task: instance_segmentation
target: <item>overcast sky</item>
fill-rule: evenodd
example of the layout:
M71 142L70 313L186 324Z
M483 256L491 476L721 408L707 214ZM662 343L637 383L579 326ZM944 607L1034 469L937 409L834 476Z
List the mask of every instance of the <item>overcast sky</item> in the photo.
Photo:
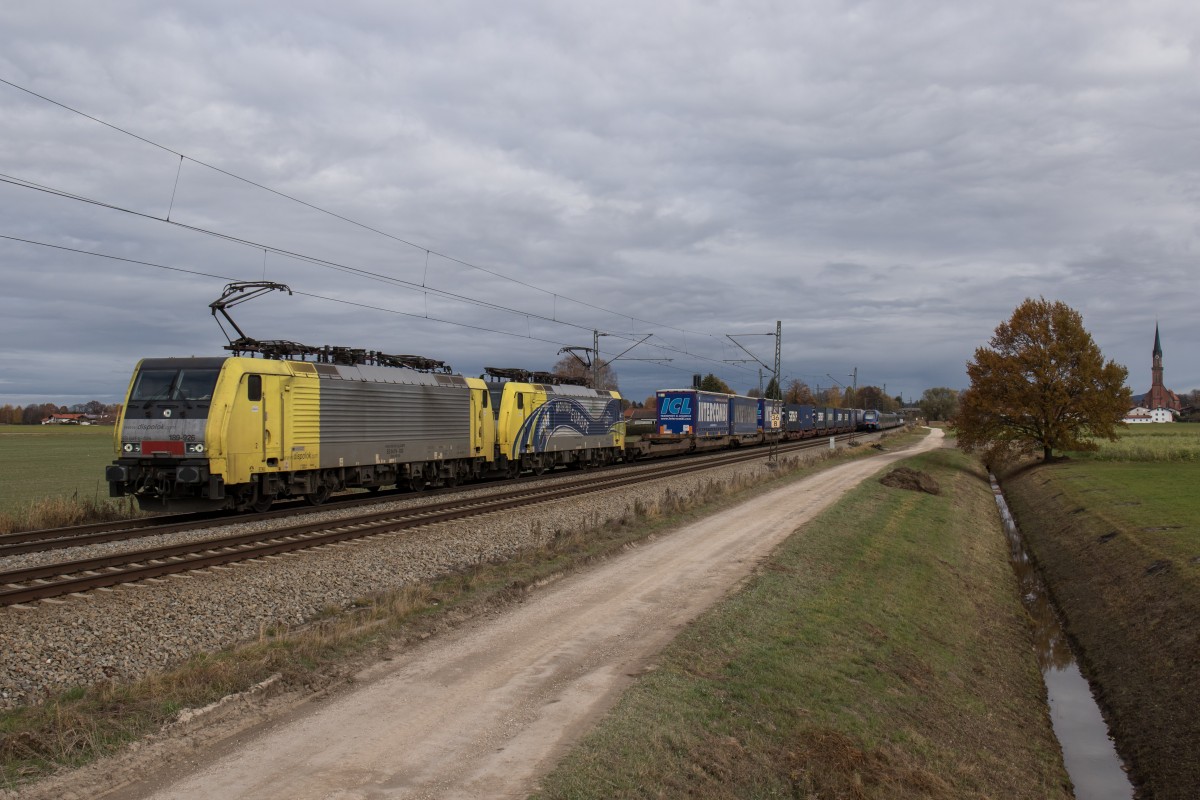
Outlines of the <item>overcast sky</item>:
M606 358L653 333L615 364L623 393L635 400L712 371L741 392L758 385L758 367L725 337L731 334L768 365L775 356L771 335L782 320L782 374L816 385L882 385L909 400L934 386L966 387L965 363L1027 296L1061 300L1078 310L1105 355L1127 366L1135 393L1148 389L1155 322L1161 325L1167 386L1180 392L1200 387L1196 324L1200 185L1200 5L1195 2L897 2L627 2L206 2L4 3L0 10L0 251L0 403L117 401L142 356L219 355L227 341L207 308L229 280L279 280L295 292L261 297L232 310L249 336L420 354L475 375L486 366L549 369L566 345L590 346L596 329Z

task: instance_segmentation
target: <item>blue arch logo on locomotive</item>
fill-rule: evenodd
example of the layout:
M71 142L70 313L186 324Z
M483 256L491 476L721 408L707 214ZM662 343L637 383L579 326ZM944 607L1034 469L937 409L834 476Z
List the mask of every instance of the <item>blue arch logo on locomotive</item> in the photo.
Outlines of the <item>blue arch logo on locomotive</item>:
M575 398L553 397L534 410L524 422L514 442L511 457L516 458L523 452L542 452L548 449L551 439L556 436L568 435L609 437L614 433L623 420L620 401L609 397L599 415L594 416L585 405ZM588 405L596 406L596 400Z

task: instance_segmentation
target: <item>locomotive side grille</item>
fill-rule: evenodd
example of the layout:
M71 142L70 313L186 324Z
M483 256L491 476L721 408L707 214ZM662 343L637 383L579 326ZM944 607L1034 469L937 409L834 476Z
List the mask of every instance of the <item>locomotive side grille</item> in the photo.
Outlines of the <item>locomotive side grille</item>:
M446 458L465 457L470 454L470 395L467 387L363 382L329 382L322 382L320 402L321 458L322 466L418 461Z

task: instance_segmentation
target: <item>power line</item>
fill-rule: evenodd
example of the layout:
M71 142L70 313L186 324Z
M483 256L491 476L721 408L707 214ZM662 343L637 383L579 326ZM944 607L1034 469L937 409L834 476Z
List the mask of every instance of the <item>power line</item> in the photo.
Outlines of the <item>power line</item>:
M165 218L83 196L14 176L0 176L0 180L22 188L30 189L159 222L257 249L278 254L311 264L422 292L427 301L430 292L442 298L538 320L584 330L593 330L595 325L582 325L557 318L557 301L560 297L578 305L649 326L678 332L684 335L684 348L653 342L649 345L665 352L678 353L698 360L718 363L722 361L688 351L685 336L690 333L720 341L717 336L643 319L551 291L455 257L430 249L189 156L166 146L0 77L0 82L105 127L176 156L180 159L172 191L171 206ZM427 258L432 254L449 261L551 296L555 301L555 314L551 317L517 309L428 286L424 279L420 288L413 282L270 245L266 245L204 228L180 223L170 219L182 165L185 159L208 169L318 212L424 252ZM308 296L462 327L558 344L562 343L529 334L524 336L445 319L356 303L335 298L299 293ZM84 254L142 264L175 271L213 277L205 273L77 250ZM622 333L610 332L612 336L630 341L635 341ZM5 237L40 245L44 243Z
M460 327L477 331L542 342L565 347L566 342L528 334L521 334L425 315L334 297L296 290L296 295L329 302ZM173 266L95 251L48 243L0 233L2 239L93 257L145 266L174 272L216 279L226 282L234 282L239 278ZM710 361L714 359L690 353L683 353L694 358ZM687 372L687 369L664 364L668 368ZM656 345L663 349L681 352L662 345Z
M588 308L628 319L632 322L650 325L683 333L691 333L716 339L720 338L713 335L634 317L627 314L553 292L481 266L423 246L306 201L208 163L194 158L161 144L0 77L0 82L11 87L110 129L176 156L198 165L305 207L426 253L436 255L449 261L557 298L561 297ZM145 215L151 218L169 222L170 211L166 219ZM172 192L172 207L175 199Z
M553 324L557 324L586 331L594 330L594 326L581 324L518 309L423 285L356 267L207 229L161 218L153 215L79 195L18 177L0 173L0 182L53 195L169 225L251 248L291 258L317 266L356 275L427 295L432 294L447 299ZM716 360L690 351L654 342L649 345L656 348L689 356L699 360L716 362ZM615 332L608 334L629 341L637 341L624 334ZM464 328L479 329L474 324L461 323ZM415 318L428 318L427 315L409 314ZM453 324L450 320L437 320Z

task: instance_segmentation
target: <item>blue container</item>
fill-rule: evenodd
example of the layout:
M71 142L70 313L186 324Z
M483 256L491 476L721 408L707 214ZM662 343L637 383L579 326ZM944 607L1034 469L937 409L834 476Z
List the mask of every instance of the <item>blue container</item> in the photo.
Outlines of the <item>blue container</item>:
M729 395L692 389L675 390L661 390L657 392L657 408L656 431L659 436L694 436L702 438L729 436Z
M792 434L803 434L814 430L814 407L810 405L789 404L784 408L783 421L785 430Z
M729 405L730 433L735 436L747 436L757 434L759 430L759 400L755 398L742 396L730 396L728 399Z
M766 434L779 433L783 428L783 401L763 398L758 400L758 428Z

